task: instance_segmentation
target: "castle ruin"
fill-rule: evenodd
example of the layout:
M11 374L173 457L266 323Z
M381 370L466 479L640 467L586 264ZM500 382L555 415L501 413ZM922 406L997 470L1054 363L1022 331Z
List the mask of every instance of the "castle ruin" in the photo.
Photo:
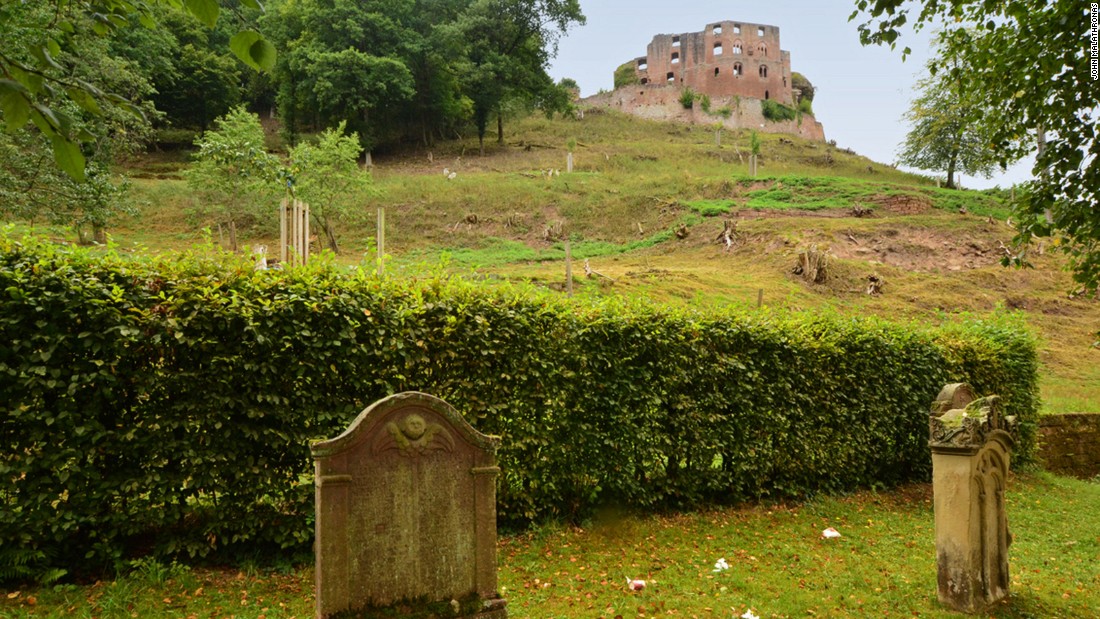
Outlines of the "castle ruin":
M790 53L780 48L780 29L776 26L726 20L709 24L701 32L656 35L648 45L646 56L637 58L619 68L615 91L587 98L588 103L616 108L641 117L702 123L721 122L730 128L749 127L769 132L788 133L824 141L823 127L810 114L799 114L796 120L768 121L762 114L762 101L770 101L796 108L802 93L793 87ZM688 89L709 99L711 110L686 109L679 97ZM729 109L727 114L717 114L712 110ZM622 80L631 71L634 79Z

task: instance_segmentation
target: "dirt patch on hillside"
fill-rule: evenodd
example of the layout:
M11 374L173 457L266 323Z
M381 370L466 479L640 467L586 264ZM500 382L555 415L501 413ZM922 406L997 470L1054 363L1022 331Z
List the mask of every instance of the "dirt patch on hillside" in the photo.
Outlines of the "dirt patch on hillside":
M835 234L831 252L839 258L878 262L911 271L928 272L948 272L984 268L997 265L1004 254L1001 241L994 238L977 238L920 228L890 228L871 232L841 232Z
M900 215L913 215L926 213L934 208L930 197L919 195L903 195L876 195L869 201L874 205L883 210L890 213Z

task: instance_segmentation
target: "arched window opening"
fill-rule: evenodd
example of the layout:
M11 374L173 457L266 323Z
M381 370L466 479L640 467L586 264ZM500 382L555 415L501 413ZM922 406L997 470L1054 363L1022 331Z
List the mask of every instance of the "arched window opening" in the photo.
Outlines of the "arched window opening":
M714 35L718 35L722 34L722 25L720 24L714 24L712 27L712 32Z
M643 58L637 60L637 69L641 71L647 70L648 66L647 59Z
M760 43L757 48L761 56L766 57L767 57L767 48L766 44L762 43Z
M732 54L739 55L743 53L743 47L741 41L735 41L732 46Z
M671 56L671 63L674 64L678 64L679 62L679 53L677 52L673 52Z
M742 64L738 62L739 63L734 63L733 68L733 73L735 76L739 76L743 75L743 68Z
M719 75L720 71L721 70L717 67L715 67L714 72L714 76L716 77Z
M723 55L723 47L722 43L718 42L720 43L715 43L714 46L713 52L715 56L718 56Z
M770 99L770 95L768 90L765 90L765 100L769 100Z
M761 65L759 69L759 74L761 78L766 78L768 73L766 65Z

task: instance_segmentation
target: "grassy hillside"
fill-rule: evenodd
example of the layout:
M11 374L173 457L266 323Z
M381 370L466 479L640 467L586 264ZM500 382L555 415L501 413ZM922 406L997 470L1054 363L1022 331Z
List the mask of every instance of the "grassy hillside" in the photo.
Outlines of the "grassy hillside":
M1068 296L1073 286L1060 257L1040 246L1033 255L1035 269L1007 270L998 263L1013 234L1003 192L942 190L929 178L904 173L835 147L788 136L762 134L760 177L748 178L748 133L724 131L718 147L713 128L641 121L613 112L589 110L581 120L550 120L535 116L508 124L503 146L490 141L486 157L478 157L474 139L375 155L374 176L384 195L365 205L357 220L343 223L339 230L344 262L359 262L372 245L376 207L386 207L386 249L392 274L445 260L455 270L476 269L482 276L525 279L564 289L564 239L570 239L577 294L641 295L663 302L698 305L739 304L818 309L936 322L964 312L1020 311L1041 338L1045 405L1049 412L1100 410L1100 350L1090 346L1100 325L1100 306L1095 300ZM142 244L144 251L179 249L200 240L205 225L217 241L217 229L192 213L194 205L179 174L186 157L170 153L149 157L132 170L142 213L114 232L121 245ZM798 253L814 246L830 255L827 281L813 285L792 274ZM245 242L274 245L276 226L273 205L271 218L244 234ZM576 139L575 172L566 174L566 143ZM728 220L735 227L730 246L717 240ZM871 275L882 282L880 295L865 294ZM598 275L584 277L584 259Z

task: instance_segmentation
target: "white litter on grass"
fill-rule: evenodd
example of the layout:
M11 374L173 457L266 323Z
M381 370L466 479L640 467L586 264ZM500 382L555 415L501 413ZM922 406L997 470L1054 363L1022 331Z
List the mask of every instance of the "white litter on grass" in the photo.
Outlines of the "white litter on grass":
M841 534L833 527L829 527L822 531L822 537L826 539L840 538Z
M724 558L719 558L716 562L714 566L714 572L720 572L729 569L729 566L727 562Z
M627 578L628 588L633 591L638 591L643 590L646 586L646 581L644 580Z
M745 613L741 615L741 619L760 619L760 617L752 612L751 609L745 612Z

